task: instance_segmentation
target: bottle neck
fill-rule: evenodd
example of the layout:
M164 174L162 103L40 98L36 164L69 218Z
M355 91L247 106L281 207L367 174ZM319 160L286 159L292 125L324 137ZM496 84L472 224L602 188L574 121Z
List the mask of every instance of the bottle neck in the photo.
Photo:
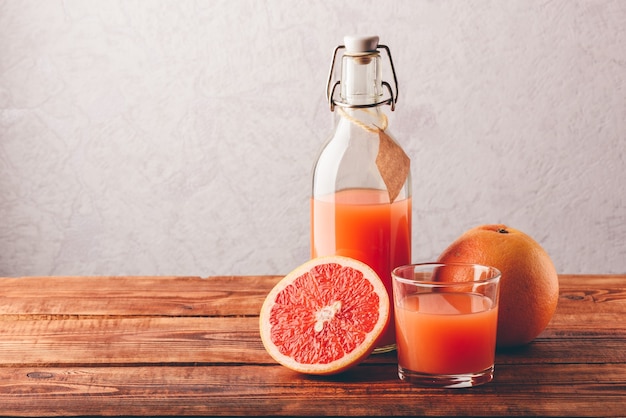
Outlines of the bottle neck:
M378 51L373 53L354 55L344 55L342 59L341 96L341 101L348 105L372 105L380 101L383 93L382 86L382 78L381 59Z
M350 124L370 133L376 134L380 131L385 131L388 126L388 118L381 110L381 106L374 106L376 107L358 108L350 108L336 107L336 112L340 118L340 122Z

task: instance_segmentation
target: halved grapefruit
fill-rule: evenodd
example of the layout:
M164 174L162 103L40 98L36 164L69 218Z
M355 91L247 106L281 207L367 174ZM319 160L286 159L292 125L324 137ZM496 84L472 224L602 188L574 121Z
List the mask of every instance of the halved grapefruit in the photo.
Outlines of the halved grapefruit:
M373 350L377 339L385 329L389 320L389 299L383 283L374 271L367 265L359 261L344 256L325 256L310 260L294 270L277 283L266 298L260 312L260 333L265 348L272 358L284 366L301 373L324 375L340 373L363 361Z

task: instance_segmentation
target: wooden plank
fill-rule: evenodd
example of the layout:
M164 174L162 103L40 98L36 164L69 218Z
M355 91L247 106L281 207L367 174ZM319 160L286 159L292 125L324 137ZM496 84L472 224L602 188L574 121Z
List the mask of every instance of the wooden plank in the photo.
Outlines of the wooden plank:
M586 364L591 368L597 364L626 364L626 334L619 338L611 337L591 339L585 337L561 339L557 338L542 338L541 336L528 345L507 349L498 349L496 353L496 365L507 364L527 365L558 364Z
M547 416L623 416L626 403L626 365L597 365L592 369L583 365L564 364L536 367L499 366L493 383L470 389L435 389L421 388L399 381L393 367L363 365L348 374L323 378L300 375L278 366L132 367L80 368L0 368L0 402L2 414L18 416L76 415L263 415L291 415L394 416L398 415L451 416L481 415L488 416L538 415Z
M581 303L587 303L589 308L589 312L595 312L614 313L623 312L626 306L626 278L621 285L615 282L601 286L600 283L592 283L588 280L586 289L579 283L574 283L567 281L561 282L558 306L563 313L577 313Z
M140 277L117 276L113 277L46 277L2 278L0 315L46 315L50 317L60 315L191 316L214 316L257 315L268 292L283 276L220 276L207 278L191 277ZM581 304L587 302L585 309L593 320L595 313L622 313L626 302L626 276L577 276L565 275L560 277L561 287L559 310L564 314L580 314ZM616 316L606 316L595 321L600 325L606 321L611 324Z
M70 364L90 365L107 364L142 364L237 363L272 364L273 360L267 355L260 340L258 318L250 317L199 318L195 317L116 317L102 318L37 320L29 319L0 322L3 331L0 340L0 366L27 364L57 365ZM532 364L530 363L562 362L595 363L626 362L626 325L621 328L602 328L570 331L561 336L558 329L549 329L529 345L513 349L498 351L498 362ZM372 356L367 362L396 363L395 352L385 356Z
M2 278L0 315L32 315L52 317L56 315L97 315L112 316L116 315L135 316L214 316L257 315L270 288L281 278L277 276L223 276L204 279L197 277L137 277L42 277Z
M177 363L181 364L202 363L241 363L245 362L266 363L272 361L264 350L259 336L258 319L246 317L206 318L184 317L117 318L49 320L29 320L0 322L2 333L0 340L0 366L24 364L37 365L77 364L84 365L113 364L156 364Z
M579 274L575 275L569 274L559 274L559 280L565 287L578 287L586 289L590 289L598 287L600 288L605 287L614 288L616 287L624 289L626 286L626 274L616 275L604 275L600 274L590 275L589 274L583 275Z

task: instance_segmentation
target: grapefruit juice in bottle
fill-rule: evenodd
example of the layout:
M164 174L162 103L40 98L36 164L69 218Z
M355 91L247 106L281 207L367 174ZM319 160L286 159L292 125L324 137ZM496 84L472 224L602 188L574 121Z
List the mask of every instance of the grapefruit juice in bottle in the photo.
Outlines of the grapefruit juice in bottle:
M390 296L392 292L390 273L395 267L409 263L411 258L410 232L411 218L411 198L389 203L386 191L370 189L348 189L336 193L311 200L312 224L312 257L334 254L347 256L365 262L376 272L383 282ZM395 342L395 331L391 317L389 326L378 342L378 346L390 349Z
M327 91L331 110L337 109L339 116L334 134L324 146L314 166L311 205L311 256L342 255L359 260L369 265L379 276L385 285L392 306L391 272L395 267L411 263L411 203L409 161L403 151L387 132L387 119L381 109L386 103L394 108L397 95L397 84L395 96L388 83L382 83L381 57L379 51L378 37L345 37L345 45L337 48L345 50L342 59L341 81L334 84L341 87L340 100L335 100L330 86L334 64L334 58ZM395 326L393 313L386 331L378 340L375 352L383 352L395 349ZM383 84L389 88L390 99L383 99Z

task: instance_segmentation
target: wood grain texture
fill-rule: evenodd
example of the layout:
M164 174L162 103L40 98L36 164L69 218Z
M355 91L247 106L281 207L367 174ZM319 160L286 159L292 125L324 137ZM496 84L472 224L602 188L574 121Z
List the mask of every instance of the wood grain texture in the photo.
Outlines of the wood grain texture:
M490 384L468 390L423 389L399 382L393 366L363 365L341 376L318 378L299 375L279 366L221 366L58 368L0 368L0 398L3 414L29 416L56 415L292 415L351 415L364 416L421 415L448 416L453 415L510 416L514 415L623 416L625 366L606 365L590 367L573 364L543 365L540 374L534 367L498 366L495 380Z
M401 382L397 377L395 353L369 357L363 364L343 374L329 377L304 376L276 364L265 352L258 333L258 312L265 296L280 276L228 276L204 278L194 277L37 277L1 279L0 303L0 416L127 415L131 416L336 415L514 416L519 415L564 416L625 416L626 405L626 276L560 276L561 289L557 312L546 330L531 345L497 352L495 380L490 384L466 390L424 389Z
M83 277L47 277L3 278L2 283L3 302L0 306L0 315L51 315L144 316L234 316L257 315L267 292L280 277L276 276L247 276L243 277L223 276L207 278L193 277L163 277L96 277L87 279Z

